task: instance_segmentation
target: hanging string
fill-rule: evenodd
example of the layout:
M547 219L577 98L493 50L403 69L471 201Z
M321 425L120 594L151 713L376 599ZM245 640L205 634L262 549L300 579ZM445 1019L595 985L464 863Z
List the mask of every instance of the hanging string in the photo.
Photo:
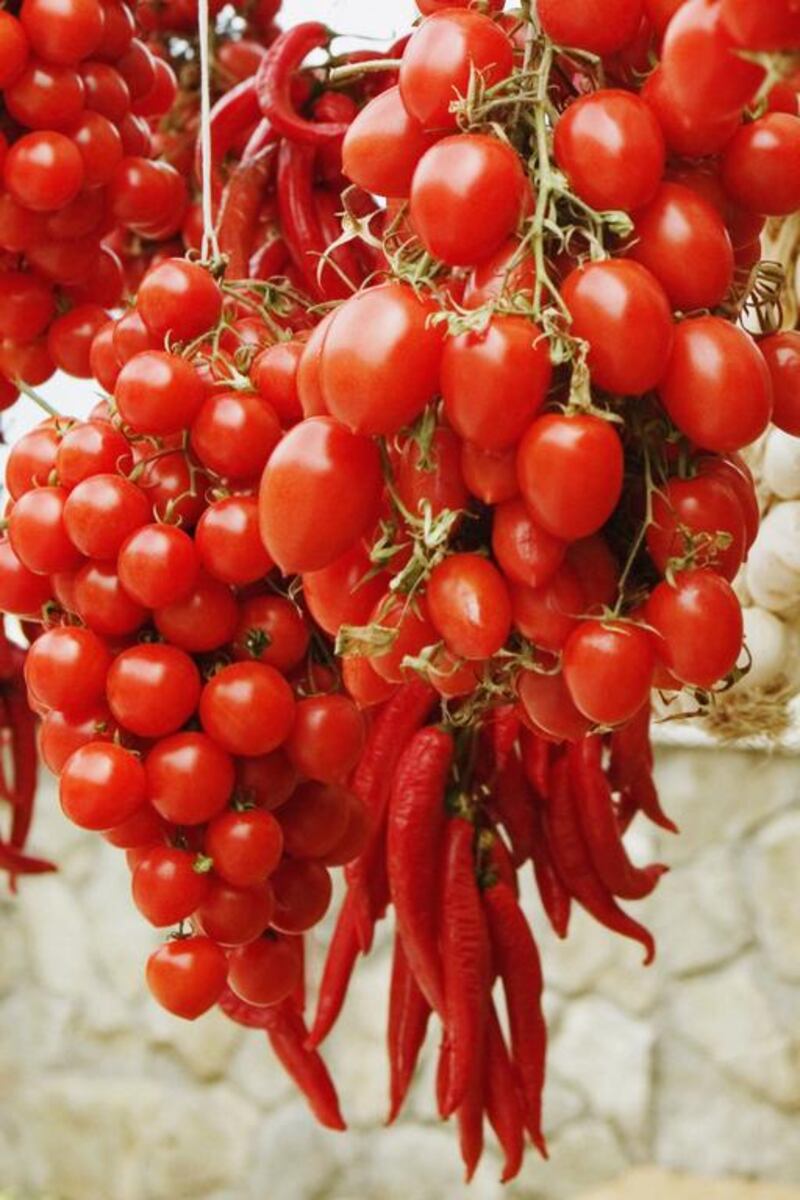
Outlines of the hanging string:
M217 259L221 255L214 222L212 204L212 155L210 113L211 107L210 84L210 36L208 0L198 0L198 25L200 64L200 94L201 104L200 129L202 209L203 228L201 246L201 256L204 261Z

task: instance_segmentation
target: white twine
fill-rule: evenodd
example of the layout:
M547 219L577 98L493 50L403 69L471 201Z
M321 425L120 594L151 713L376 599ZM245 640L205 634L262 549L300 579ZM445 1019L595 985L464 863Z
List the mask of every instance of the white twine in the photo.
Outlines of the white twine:
M221 255L213 218L212 199L212 155L210 113L211 106L210 85L210 37L208 0L198 0L198 24L200 67L200 93L201 105L200 128L202 210L203 228L201 246L202 260L216 259Z

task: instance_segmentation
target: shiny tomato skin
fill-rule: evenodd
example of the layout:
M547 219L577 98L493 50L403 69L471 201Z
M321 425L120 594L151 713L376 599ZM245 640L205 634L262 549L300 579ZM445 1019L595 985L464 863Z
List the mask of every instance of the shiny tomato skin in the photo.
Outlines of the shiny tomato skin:
M764 68L737 55L737 48L721 22L721 0L688 0L679 9L667 28L662 48L662 70L669 87L681 108L691 115L701 115L704 121L722 118L741 111L753 98L764 76Z
M624 467L622 446L612 423L589 414L572 417L548 413L534 422L520 443L517 459L518 476L522 495L535 521L554 536L569 541L588 536L598 530L605 523L618 503L622 489Z
M117 656L108 673L107 696L109 707L120 725L141 737L163 737L178 730L194 712L200 695L200 675L192 659L176 647L163 644L141 644L123 651Z
M161 1006L174 1015L190 1020L196 1019L215 1005L223 992L228 974L228 959L218 944L206 937L192 936L167 942L152 953L147 961L146 978L149 990Z
M523 250L521 242L513 237L499 247L495 253L478 264L471 273L466 286L462 303L468 309L475 309L500 298L533 300L536 271L534 258L528 249Z
M214 941L225 947L244 945L260 937L270 924L274 910L274 896L268 882L249 888L234 888L218 878L212 878L208 891L192 916L198 928Z
M127 439L108 422L92 420L76 424L65 433L59 444L55 464L60 483L64 487L70 489L91 475L109 473L116 470L123 474L130 470L132 463L131 449Z
M768 216L785 216L800 208L800 117L783 112L770 112L737 130L723 152L720 175L725 191L732 200L744 209Z
M82 554L71 538L65 517L65 507L70 494L62 487L39 487L28 491L16 501L8 519L8 535L17 557L31 572L43 574L51 574L76 568L82 562Z
M28 616L40 619L40 610L52 597L52 589L49 576L32 573L17 557L8 538L1 538L0 543L0 611L19 616Z
M464 481L470 493L488 505L498 505L515 497L519 492L516 469L516 448L512 447L500 452L486 451L468 441L463 441L461 448L461 470Z
M280 808L277 818L282 828L287 852L293 859L320 859L330 852L345 832L350 816L351 795L343 786L311 780L300 784L290 799Z
M367 709L385 702L394 694L397 686L381 678L374 670L368 658L361 656L351 655L343 657L341 661L342 681L345 689L360 709Z
M321 357L324 344L331 325L339 310L335 308L325 315L314 328L303 349L298 361L296 379L297 392L302 416L307 418L327 414L327 404L322 392L321 375Z
M421 156L436 141L436 135L428 132L409 114L402 102L399 89L396 85L374 97L360 112L347 130L342 149L343 172L351 181L368 191L386 197L405 198L409 195L414 171Z
M659 65L646 80L641 93L642 99L652 108L661 127L668 149L674 154L693 158L716 154L723 149L741 122L741 114L737 111L726 113L721 116L706 112L687 111L673 92L663 69Z
M663 174L666 154L663 134L651 109L636 94L618 89L602 89L578 99L566 109L555 126L554 151L556 161L578 196L598 211L619 210L630 212L649 202L653 197Z
M740 503L732 489L712 476L699 475L691 479L673 478L654 495L652 505L653 522L648 526L646 538L648 551L657 569L665 574L670 559L685 558L689 549L686 538L699 535L710 540L721 533L731 540L726 548L718 548L711 544L705 549L699 544L693 557L696 566L707 567L717 571L730 581L735 577L745 557L745 524Z
M485 660L497 653L505 644L511 628L511 604L507 584L499 571L488 559L476 554L456 554L448 555L429 575L426 594L431 621L453 655L470 660Z
M482 333L468 332L447 339L442 360L441 386L447 419L458 434L484 450L499 451L516 444L545 400L553 374L548 342L537 327L523 317L496 315Z
M174 341L189 341L214 326L218 321L222 307L222 292L208 271L198 264L181 259L166 259L153 268L145 275L137 294L137 307L150 332L161 341L169 334Z
M235 598L229 587L214 579L201 575L192 590L178 601L157 610L153 615L154 624L163 638L191 654L205 653L217 649L232 640L235 634L239 617L239 609Z
M204 837L204 852L214 860L214 872L233 887L254 887L261 883L274 871L281 859L284 844L281 827L271 813L260 809L228 811L216 816L209 824Z
M195 869L196 862L191 852L166 846L155 846L143 857L134 870L132 878L132 894L134 903L146 920L159 929L181 922L189 917L202 902L208 893L212 881L209 873Z
M249 495L231 495L214 502L203 512L195 530L195 543L202 567L214 579L230 585L239 586L255 582L268 574L274 565L260 537L258 507L255 498Z
M272 454L262 477L259 496L259 519L262 540L268 552L284 573L316 571L331 564L354 544L375 519L383 485L378 448L369 438L351 431L331 417L309 418L292 428Z
M772 379L774 404L772 422L785 432L800 437L800 332L793 330L785 330L769 336L759 341L758 347L767 364Z
M130 596L146 608L157 609L179 601L189 593L195 584L199 570L199 562L193 539L177 526L154 523L142 527L131 534L121 546L117 562L117 568L121 582Z
M61 776L59 793L61 806L68 819L81 828L100 831L109 829L128 819L144 805L146 798L146 784L144 771L137 757L114 743L100 742L89 742L74 751L64 765Z
M562 564L566 550L566 542L550 533L535 522L524 501L517 497L497 505L495 509L492 536L492 549L495 557L504 574L511 580L531 588L541 587L553 576Z
M206 399L191 426L190 443L196 457L204 467L218 476L244 483L258 479L272 451L281 439L281 428L275 410L258 396L236 391L215 392Z
M446 510L453 512L467 507L469 497L461 470L461 439L450 429L443 425L436 429L430 440L430 444L423 449L417 439L409 437L398 449L394 464L394 482L399 498L407 510L414 515L422 514L424 506L428 506L432 516L438 516Z
M235 779L234 764L229 755L204 734L193 732L182 732L159 740L148 753L144 763L147 780L149 801L164 820L179 825L198 825L210 820L224 809L233 791Z
M200 721L206 733L230 754L254 757L267 754L282 744L290 733L294 719L295 702L289 685L280 673L266 664L248 662L232 664L223 668L208 681L200 698L199 711Z
M304 416L300 402L297 379L300 361L306 345L298 339L286 342L279 342L262 350L254 361L250 371L251 382L258 392L274 409L284 427L292 426Z
M655 655L652 636L644 629L628 622L583 621L571 634L564 649L563 664L564 677L571 696L579 710L594 724L609 726L621 724L636 714L649 697L655 666Z
M733 492L740 504L745 530L745 546L748 551L755 541L760 525L760 509L758 495L753 474L741 455L735 453L724 456L713 455L703 456L697 462L698 473L718 479Z
M255 660L272 666L284 674L290 672L302 662L308 649L310 637L310 629L300 609L286 597L271 594L250 596L240 602L234 641L234 656L241 660Z
M83 185L85 175L82 157L75 143L63 134L49 129L25 134L13 143L5 157L3 168L3 177L6 189L19 204L36 212L52 213L62 208L77 196Z
M772 413L772 389L769 371L752 338L745 332L722 318L707 316L687 320L676 326L674 345L668 368L658 388L662 404L677 427L699 447L721 453L738 450L756 440L767 427Z
M427 326L435 307L431 302L418 297L408 284L394 283L358 293L340 307L329 327L321 351L319 377L327 411L355 433L370 435L392 435L415 420L437 391L442 349L442 335L438 329Z
M104 641L90 630L72 626L61 626L46 631L34 641L28 652L25 662L25 681L32 695L40 703L71 716L77 716L95 707L104 695L107 675L112 661L111 655Z
M541 586L534 588L519 584L512 585L511 592L513 622L516 629L537 648L554 652L560 651L578 623L578 619L585 609L585 595L576 572L566 562Z
M445 138L429 149L420 161L413 178L410 199L410 219L424 246L434 257L451 266L474 266L494 254L515 231L530 190L519 156L509 145L485 134L460 134Z
M325 568L303 574L303 591L307 606L313 618L330 636L335 637L342 624L361 625L368 623L370 616L386 590L386 578L383 573L367 578L372 568L365 544L359 541Z
M365 737L364 720L351 698L338 694L310 697L297 702L293 727L285 746L285 752L301 777L323 783L338 783L345 780L355 766L362 751Z
M198 414L206 397L206 390L200 376L188 361L165 351L145 350L132 357L122 368L115 386L115 399L123 420L137 432L160 435L178 432L189 426Z
M519 697L524 714L534 727L555 740L572 742L578 741L589 732L592 725L576 706L567 688L563 673L547 674L527 670L520 673L517 686Z
M749 50L770 51L784 51L800 49L800 12L787 0L778 0L773 4L764 4L759 0L722 0L720 17L723 28L737 44Z
M537 0L536 8L544 32L559 45L579 48L601 56L612 54L621 49L633 39L638 30L642 15L642 0L616 0L612 6L600 0Z
M686 312L701 308L715 308L724 299L733 281L734 261L731 239L722 219L711 203L691 189L677 183L663 182L650 203L634 214L634 234L628 255L649 270L663 287L673 308Z
M716 573L708 570L691 570L680 573L673 583L663 582L655 588L645 607L645 620L656 633L656 651L661 662L683 683L695 687L710 688L728 675L735 665L741 650L743 638L743 622L740 604L730 584Z
M39 752L44 763L53 774L60 775L66 762L74 751L90 742L111 741L115 727L110 711L102 702L87 713L75 718L69 717L57 710L52 710L43 717L39 729Z
M456 115L449 110L452 102L467 95L472 71L480 71L486 86L492 86L510 75L513 65L513 48L510 39L498 25L485 15L468 10L452 9L429 16L416 29L404 52L399 75L399 91L406 109L425 130L451 130L457 126Z
M272 935L267 938L261 938L233 950L228 958L228 982L231 989L245 1003L258 1007L263 1007L277 1004L291 994L300 981L301 973L300 959L290 940Z
M654 276L638 263L623 259L610 259L581 266L572 271L562 286L562 296L572 318L571 333L589 343L588 364L593 383L609 391L627 395L640 394L653 388L664 375L673 343L673 324L670 306L665 292ZM633 327L638 332L635 340L629 336Z
M384 601L380 602L372 616L372 622L378 622L383 628L397 631L397 636L387 649L369 656L372 667L382 678L391 683L401 683L411 677L411 671L401 664L406 656L413 657L426 647L434 645L442 639L431 620L424 600L409 604L405 597L393 597L384 611Z
M114 474L101 474L88 477L71 490L64 505L64 522L70 540L86 556L103 561L114 560L120 548L129 535L147 522L150 516L150 507L144 493L125 477Z

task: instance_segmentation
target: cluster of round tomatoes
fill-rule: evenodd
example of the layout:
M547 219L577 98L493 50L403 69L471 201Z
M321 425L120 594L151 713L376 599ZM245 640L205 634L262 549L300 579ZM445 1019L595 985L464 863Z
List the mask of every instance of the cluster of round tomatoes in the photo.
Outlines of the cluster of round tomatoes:
M185 181L171 165L152 160L151 124L171 107L178 87L173 69L138 39L131 9L123 0L25 1L0 12L0 83L4 112L0 137L0 163L3 184L0 205L0 401L5 408L17 398L16 378L35 386L60 369L83 378L90 375L88 356L93 335L106 318L106 310L121 303L124 287L122 264L113 247L115 230L123 227L140 237L159 240L179 230L186 203Z
M123 358L114 389L114 417L103 401L86 422L46 421L14 444L6 476L11 499L7 539L0 546L0 601L4 610L23 616L46 610L45 630L33 642L25 664L30 703L42 717L41 751L47 766L60 775L61 803L68 818L128 852L134 902L157 928L189 921L196 935L166 943L150 960L147 979L159 1000L177 1014L193 1018L217 1001L226 981L236 995L254 1005L274 1004L300 984L302 963L300 935L322 918L331 897L329 869L358 855L366 830L362 806L344 785L362 749L363 717L349 696L330 693L332 673L310 653L311 627L293 600L265 581L273 565L259 539L254 488L280 433L285 403L273 348L234 389L212 386L232 364L223 346L212 354L202 338L193 358L138 346L203 335L221 319L224 293L203 267L172 259L151 270L140 289L136 308L115 323L107 344Z

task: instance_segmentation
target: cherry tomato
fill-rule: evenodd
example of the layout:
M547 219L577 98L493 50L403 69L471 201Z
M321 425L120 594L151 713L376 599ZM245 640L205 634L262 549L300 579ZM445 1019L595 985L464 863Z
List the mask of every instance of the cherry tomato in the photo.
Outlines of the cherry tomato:
M55 467L60 483L64 488L71 489L92 475L118 472L123 475L128 472L132 464L131 448L126 438L108 422L92 420L75 424L65 432L59 444L55 460Z
M363 748L365 733L363 718L352 700L341 694L315 696L299 701L296 707L294 725L285 745L286 754L301 777L325 783L336 783L344 780L356 764Z
M342 681L345 689L361 710L383 703L394 694L397 686L381 678L375 671L367 657L352 655L341 658Z
M3 612L19 616L39 617L41 608L52 598L52 590L50 580L47 576L33 573L19 561L8 538L1 538L0 543L0 608Z
M82 157L75 143L63 134L55 131L47 130L24 134L10 147L5 158L3 176L6 189L18 203L37 212L52 212L66 205L79 193L84 181L84 169Z
M0 275L0 334L5 337L26 341L36 338L46 329L55 313L55 299L52 286L41 278L24 271L3 271Z
M711 476L699 475L691 479L672 478L653 498L652 509L653 519L647 530L647 548L654 563L662 574L666 572L670 559L685 559L688 555L696 566L713 568L730 581L735 577L745 556L745 524L740 503L735 493L720 480ZM714 543L721 535L729 541L726 547Z
M619 438L611 423L591 414L572 416L548 414L537 419L531 426L519 446L517 462L519 482L524 499L536 523L554 536L568 541L587 536L600 528L612 513L621 495L623 476L623 453Z
M178 730L194 712L200 696L200 676L192 659L176 647L163 644L141 644L125 650L117 656L108 674L107 689L108 704L117 721L132 733L149 738L162 737Z
M442 360L441 387L447 419L459 435L484 450L497 451L509 448L518 441L545 400L553 376L548 342L537 327L523 317L495 315L483 333L469 332L447 339Z
M254 887L244 889L234 888L217 878L212 878L208 892L193 915L193 920L199 929L216 942L226 947L244 945L260 937L270 924L274 909L274 897L270 885L264 882Z
M155 927L164 927L178 923L188 918L207 896L210 886L210 877L206 869L202 869L192 852L165 846L154 846L141 860L132 875L132 892L134 903L145 918Z
M540 587L555 573L563 561L566 545L563 540L554 536L535 523L523 501L516 498L497 505L495 510L492 537L492 548L499 565L509 578L532 588Z
M145 351L136 355L125 363L117 379L114 395L122 419L136 432L161 435L178 432L191 424L201 409L206 393L202 380L189 362L175 355L160 351Z
M234 764L229 755L207 736L201 733L187 732L174 734L157 742L145 759L145 769L150 803L165 820L180 825L198 825L210 820L224 809L232 793L235 779Z
M269 753L283 743L290 732L294 718L295 703L289 684L273 667L255 662L241 662L224 667L207 682L200 699L199 714L204 731L230 753L247 756L259 756Z
M517 495L519 491L516 469L516 448L512 447L500 452L486 451L468 441L464 441L461 446L461 471L469 492L488 505L499 505Z
M118 125L127 115L130 105L130 94L127 84L115 67L105 62L87 61L81 63L78 69L85 90L86 108L99 113Z
M263 756L240 759L237 763L237 793L242 797L243 801L268 810L279 808L290 797L298 782L298 774L282 748Z
M314 571L329 565L353 545L375 519L382 489L382 478L378 448L370 439L350 431L330 417L317 417L303 421L288 432L272 454L262 477L259 498L259 515L261 535L268 552L284 573Z
M232 886L244 888L257 885L265 880L277 867L283 852L283 834L278 821L268 812L260 808L239 812L231 811L220 814L211 821L205 833L204 852L213 859L215 872Z
M781 216L790 214L800 208L800 117L783 112L770 112L737 130L723 152L720 175L725 190L732 200L743 208L764 215Z
M469 276L463 298L463 305L468 309L475 309L500 298L532 300L535 283L535 261L529 250L517 239L509 239L493 254L476 266Z
M213 1007L220 998L226 983L229 966L225 953L218 944L206 937L192 936L167 942L149 956L146 968L146 980L151 993L161 1006L171 1013L188 1020L194 1020Z
M576 573L583 589L586 600L585 611L589 612L611 605L617 594L619 582L619 566L605 539L601 535L597 534L574 542L567 549L566 560Z
M537 0L537 12L544 32L559 45L579 48L601 56L612 54L621 49L633 39L638 30L642 15L642 0L616 0L613 5L598 5L581 0Z
M555 125L554 152L557 164L564 172L577 195L595 209L633 211L652 200L663 174L666 154L663 134L651 109L637 95L618 89L603 89L581 97L567 108Z
M323 865L310 860L294 860L286 858L270 878L275 897L275 909L272 922L274 928L286 933L296 934L303 933L321 921L330 904L332 889L330 875Z
M518 692L524 714L535 729L559 741L577 742L586 735L591 727L590 723L575 705L562 674L543 674L529 669L521 673L518 682Z
M312 617L324 631L334 638L342 625L367 625L373 611L386 590L386 576L382 573L371 575L372 566L364 544L359 541L327 567L303 574L303 594Z
M273 594L252 596L243 601L239 609L234 641L234 653L237 658L245 660L252 659L272 666L283 673L288 673L303 661L308 648L311 633L301 611L289 600Z
M254 582L266 576L274 565L261 539L259 532L258 504L253 496L235 496L225 497L209 505L198 522L195 534L195 543L202 567L215 579L228 584L239 586Z
M145 607L156 609L172 604L186 597L195 585L199 568L199 562L194 542L191 537L177 527L163 524L148 524L134 531L121 546L117 562L117 569L124 588L132 598Z
M724 457L715 455L701 457L697 463L698 473L719 479L733 492L740 504L745 528L745 544L747 550L752 546L757 536L760 524L760 511L755 482L752 473L740 454L731 454Z
M678 183L664 182L651 202L635 213L634 239L628 252L631 257L648 269L663 287L673 308L688 311L701 308L714 308L722 302L733 281L734 259L730 237L722 219L711 203L691 189ZM691 263L691 270L686 269L686 263Z
M7 89L15 80L23 70L27 61L30 47L26 33L21 23L16 16L4 9L0 13L0 88Z
M604 389L626 395L640 394L653 388L664 376L673 342L673 324L669 302L663 289L654 276L638 263L623 259L608 259L576 268L567 278L562 287L563 299L572 317L571 334L589 343L588 365L594 383ZM629 337L632 327L638 332L635 338Z
M373 669L385 680L392 683L402 683L412 672L402 664L405 657L415 657L426 647L434 645L440 641L440 635L431 620L424 600L409 602L406 597L392 597L386 605L382 599L372 615L372 622L378 622L383 629L390 631L389 643L385 650L382 646L370 651L369 658Z
M775 425L794 436L800 435L800 333L787 329L760 340L758 346L767 364L772 381L774 405L772 419Z
M562 649L566 641L578 623L578 619L585 609L585 595L577 574L569 564L565 563L545 583L535 588L520 584L512 585L511 592L513 623L522 635L539 648L554 652Z
M517 153L506 143L484 134L460 134L442 139L424 154L415 172L410 195L410 218L425 248L436 258L452 266L474 266L498 251L515 230L531 191Z
M729 583L718 574L708 570L689 570L678 575L673 583L663 582L654 589L645 608L646 622L657 632L656 651L661 662L682 682L691 686L709 688L724 678L733 670L741 650L743 638L743 620L740 604Z
M67 818L81 828L99 831L110 829L130 818L146 803L146 786L144 769L136 756L112 742L92 741L75 749L64 765L60 780L60 804Z
M190 444L197 458L204 467L218 475L240 481L251 481L259 477L271 454L281 438L281 429L276 412L271 405L257 396L241 392L223 391L208 397L191 425Z
M145 458L138 463L137 483L148 498L158 519L171 523L179 523L184 530L194 527L206 506L206 497L210 484L209 478L189 457L184 451L179 450L172 453L157 452L149 459Z
M175 341L188 342L215 326L219 319L222 307L222 294L219 286L206 269L198 264L181 259L172 258L160 263L146 274L140 286L136 302L137 308L150 332L161 341L168 335Z
M283 426L290 426L303 418L303 413L298 393L298 375L299 363L305 349L305 344L298 340L279 342L263 350L254 361L250 370L250 380L259 393L273 408Z
M100 43L103 34L104 22L103 8L98 0L24 0L20 12L20 20L34 51L48 61L56 63L73 63L90 56Z
M239 608L229 587L213 579L201 576L196 582L191 591L179 600L156 611L153 618L157 630L165 640L192 654L202 654L216 649L233 640L239 620Z
M228 960L228 980L230 988L242 1001L257 1006L266 1006L276 1004L290 995L299 983L301 972L300 959L293 945L285 938L278 938L273 934L235 949L230 954Z
M668 148L672 153L694 158L718 153L730 139L740 123L741 115L738 110L719 115L712 111L702 110L688 110L683 106L681 98L673 93L669 80L660 66L648 76L641 93L642 99L652 108L661 127Z
M278 818L282 829L287 853L296 859L319 859L330 853L341 840L347 829L351 812L351 794L343 787L333 783L309 782L300 785L289 800L279 809Z
M45 130L49 128L65 131L79 118L84 109L85 89L81 76L75 67L44 62L34 59L29 61L10 87L5 92L4 97L9 113L20 124L30 129Z
M655 667L655 656L652 637L645 629L630 623L606 621L584 621L572 632L564 648L563 673L570 695L580 711L596 725L616 725L628 720L638 712L649 696Z
M405 109L427 130L454 129L457 124L456 114L451 111L451 104L458 98L467 96L472 73L478 70L487 88L510 76L513 66L513 46L505 32L487 16L469 10L451 9L427 17L414 32L403 54L399 77L399 89Z
M755 441L768 426L772 409L772 391L769 371L756 345L748 334L722 318L707 316L684 321L676 327L674 347L668 368L659 386L659 396L668 414L677 427L699 447L720 452L737 450Z
M31 692L38 702L72 716L79 715L95 706L105 694L106 680L112 659L104 642L92 631L78 627L64 626L51 629L41 634L30 647L25 664L25 680Z
M347 427L360 434L393 434L414 421L437 392L443 342L440 331L427 324L435 309L431 302L419 298L410 286L402 283L393 283L358 293L340 307L329 327L321 350L319 379L327 410Z
M27 568L35 573L48 574L73 569L81 563L83 557L70 536L65 516L65 508L69 493L61 487L41 487L25 492L15 503L8 521L8 534L16 555Z
M115 728L112 716L106 705L101 703L87 713L74 718L54 709L43 716L39 729L39 750L43 761L50 771L57 775L61 774L65 764L74 751L90 742L111 741Z
M114 560L127 537L150 519L150 508L146 496L136 485L119 474L99 474L88 477L75 486L68 495L64 504L64 524L71 542L86 556L100 560Z
M411 116L402 101L399 88L395 86L387 89L371 100L361 111L349 127L342 148L343 172L352 182L375 194L390 197L406 198L410 193L412 178L419 159L436 140L436 135L425 131L420 123Z

